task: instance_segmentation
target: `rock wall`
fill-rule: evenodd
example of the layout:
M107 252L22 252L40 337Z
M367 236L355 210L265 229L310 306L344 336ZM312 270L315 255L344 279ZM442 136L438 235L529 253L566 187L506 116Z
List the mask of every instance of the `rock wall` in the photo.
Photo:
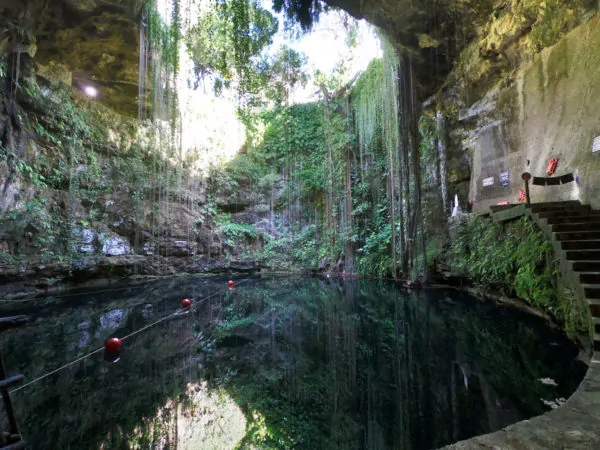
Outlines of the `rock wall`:
M160 151L152 152L138 143L136 123L95 102L90 102L75 90L50 83L41 78L31 80L31 90L19 98L18 109L22 125L20 131L14 133L14 153L0 147L0 294L58 287L66 280L84 281L88 279L137 275L167 275L185 273L259 270L256 254L261 250L267 236L273 236L268 205L262 212L256 210L251 189L236 185L228 190L211 184L198 176L173 166ZM235 226L240 223L261 224L254 233L251 227ZM0 91L0 103L5 99Z
M531 202L566 200L578 200L600 208L600 151L592 153L593 139L600 134L600 55L597 50L600 45L600 17L596 15L569 33L552 46L544 49L510 76L495 79L496 83L480 100L460 110L450 135L455 145L470 155L472 172L468 198L474 202L474 210L483 210L491 205L506 201L516 204L519 200L519 191L524 185L520 175L527 170L534 176L544 177L548 161L552 158L559 159L555 175L574 173L577 182L555 186L530 186Z

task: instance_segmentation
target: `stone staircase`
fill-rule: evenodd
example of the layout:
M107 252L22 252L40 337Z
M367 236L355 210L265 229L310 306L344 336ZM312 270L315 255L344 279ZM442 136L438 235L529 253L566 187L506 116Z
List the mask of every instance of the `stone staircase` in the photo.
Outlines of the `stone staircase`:
M473 438L443 447L444 450L479 450L483 449L522 450L562 449L579 450L600 449L600 212L575 201L532 204L528 207L523 204L491 208L492 219L498 221L512 220L525 214L530 215L545 233L561 262L561 270L571 286L579 293L578 297L589 306L594 330L594 352L586 375L576 392L563 405L544 414L514 424L495 432Z
M594 326L593 344L596 351L600 351L600 211L592 210L589 205L583 205L578 201L555 202L532 204L528 209L529 214L545 233L552 243L556 254L560 259L562 272L570 282L571 287L577 291L580 298L585 299L590 311Z

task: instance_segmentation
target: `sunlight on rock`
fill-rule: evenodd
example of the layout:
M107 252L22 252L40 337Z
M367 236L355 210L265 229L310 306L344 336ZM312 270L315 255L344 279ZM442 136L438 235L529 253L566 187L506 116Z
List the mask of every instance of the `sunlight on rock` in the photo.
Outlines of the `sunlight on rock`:
M150 448L167 448L181 450L232 450L236 448L246 434L246 419L240 408L225 391L210 389L205 382L188 384L184 401L177 401L169 398L162 407L158 408L154 416L148 420L142 420L131 432L127 433L119 426L105 437L104 442L99 446L100 450L113 448L114 442L124 442L126 448L133 450L146 450Z
M240 408L226 392L222 391L209 390L205 382L200 384L189 384L187 392L192 405L179 405L177 417L177 433L178 439L177 448L191 450L208 449L235 449L246 433L246 420Z
M253 420L252 427L256 429L255 434L260 440L264 440L268 437L272 437L272 435L269 431L266 425L265 416L256 410L252 412Z

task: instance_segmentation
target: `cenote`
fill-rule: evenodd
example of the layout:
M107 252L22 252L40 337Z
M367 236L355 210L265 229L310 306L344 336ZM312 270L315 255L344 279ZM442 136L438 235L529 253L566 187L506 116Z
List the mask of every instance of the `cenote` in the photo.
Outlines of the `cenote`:
M68 292L3 305L2 314L27 313L32 325L4 334L3 350L9 375L23 373L28 383L11 394L23 436L32 449L118 449L132 448L231 449L235 448L364 449L430 449L495 430L546 411L570 396L579 384L587 368L578 358L579 348L541 319L510 308L479 301L461 292L439 288L409 292L390 281L259 275L236 279L236 287L227 290L227 278L193 276ZM106 362L101 350L36 382L36 378L101 348L107 338L134 334L124 340L119 362ZM191 311L143 328L177 311L186 296L194 301Z

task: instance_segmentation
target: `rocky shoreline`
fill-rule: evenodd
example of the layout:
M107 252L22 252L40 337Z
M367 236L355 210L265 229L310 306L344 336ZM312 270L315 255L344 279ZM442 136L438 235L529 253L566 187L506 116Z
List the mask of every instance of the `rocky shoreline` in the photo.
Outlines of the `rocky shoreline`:
M120 280L124 278L135 280L179 275L200 274L251 273L260 271L262 268L259 262L252 260L197 259L172 256L167 257L155 255L149 256L130 254L131 255L109 256L101 255L85 256L74 263L64 262L57 262L48 264L36 263L30 263L0 266L0 296L4 299L18 298L35 294L42 294L59 291L75 285L88 285L96 281Z

